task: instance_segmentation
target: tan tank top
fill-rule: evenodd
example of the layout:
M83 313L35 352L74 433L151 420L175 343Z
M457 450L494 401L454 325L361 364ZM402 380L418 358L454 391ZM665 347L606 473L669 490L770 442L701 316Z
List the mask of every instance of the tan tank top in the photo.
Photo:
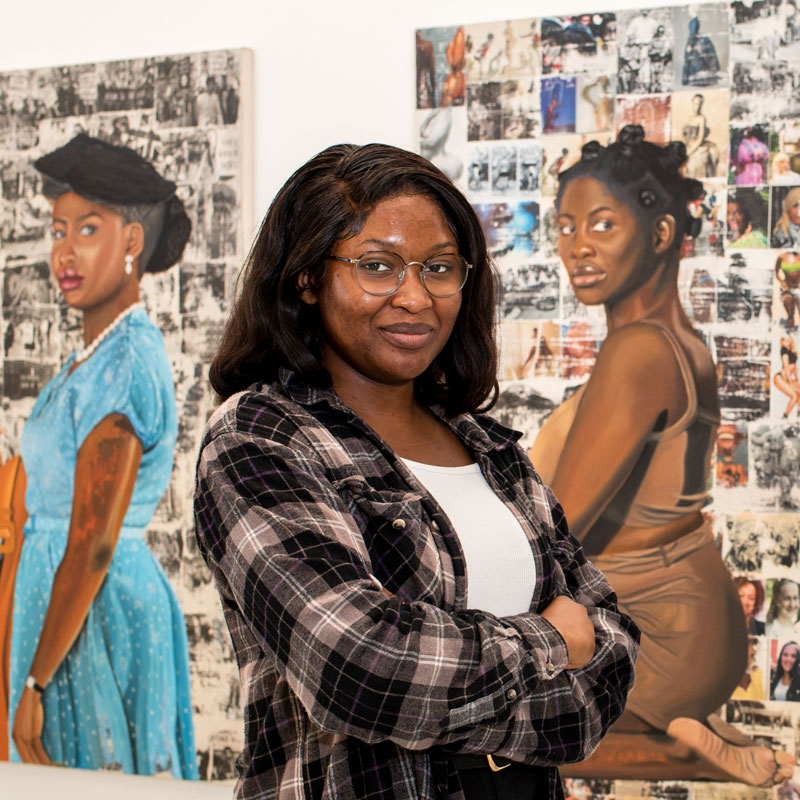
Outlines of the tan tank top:
M654 320L640 320L661 330L673 350L683 378L687 397L687 410L675 423L662 431L651 433L636 463L624 484L601 514L600 519L618 525L638 527L653 527L667 524L699 510L707 503L708 479L711 467L711 456L719 420L718 415L699 407L694 377L684 351L675 337L661 322ZM558 463L585 389L585 385L552 412L539 431L531 453L534 465L545 483L551 483Z

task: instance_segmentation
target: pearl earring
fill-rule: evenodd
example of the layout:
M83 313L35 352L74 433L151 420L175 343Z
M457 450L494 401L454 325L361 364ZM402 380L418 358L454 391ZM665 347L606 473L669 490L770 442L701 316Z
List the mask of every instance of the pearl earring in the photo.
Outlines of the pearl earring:
M130 254L125 254L125 274L131 275L133 271L133 256Z

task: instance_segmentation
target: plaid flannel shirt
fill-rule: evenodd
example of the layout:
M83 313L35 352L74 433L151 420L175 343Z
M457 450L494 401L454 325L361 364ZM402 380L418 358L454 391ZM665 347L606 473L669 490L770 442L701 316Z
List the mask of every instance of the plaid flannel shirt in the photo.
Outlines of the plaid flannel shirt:
M464 415L445 421L475 457L492 489L508 505L529 537L537 571L531 612L502 618L466 607L466 567L455 531L438 505L395 454L332 390L310 387L286 370L275 383L255 386L226 400L210 419L200 453L195 499L196 531L200 548L215 578L238 661L245 703L245 747L239 758L236 796L242 800L328 798L340 800L459 800L462 796L458 775L447 762L447 753L494 754L549 770L550 797L564 797L556 765L585 759L621 712L632 683L639 632L632 621L617 610L615 594L569 533L563 512L516 443L518 435L483 415ZM596 632L596 652L589 665L569 671L563 637L538 613L559 593L585 605Z

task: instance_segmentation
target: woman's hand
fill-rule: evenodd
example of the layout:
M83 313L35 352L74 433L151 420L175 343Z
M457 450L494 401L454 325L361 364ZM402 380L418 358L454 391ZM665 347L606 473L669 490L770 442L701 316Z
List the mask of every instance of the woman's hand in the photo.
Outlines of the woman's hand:
M21 696L15 716L12 731L13 740L22 761L28 763L49 765L52 763L45 750L42 743L43 717L42 698L38 692L26 687Z
M557 597L541 612L541 616L548 620L562 636L566 642L569 660L566 669L576 669L584 666L590 661L594 654L596 645L594 628L589 618L585 607L566 596L562 595Z

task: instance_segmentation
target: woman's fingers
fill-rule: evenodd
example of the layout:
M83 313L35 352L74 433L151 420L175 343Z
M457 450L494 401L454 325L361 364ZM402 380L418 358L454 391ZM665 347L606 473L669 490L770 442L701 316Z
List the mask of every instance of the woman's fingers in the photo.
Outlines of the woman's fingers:
M15 734L14 739L14 743L21 760L24 763L33 763L27 742L19 738Z
M46 752L40 737L36 737L32 742L33 763L37 763L47 765L51 765L51 761Z
M594 628L584 606L563 595L555 598L541 613L558 631L564 639L567 645L569 663L567 669L573 669L585 666L591 659L594 654L596 644Z
M23 763L37 763L35 757L31 744L31 740L24 731L19 730L15 721L13 736L14 744ZM20 718L18 714L17 720Z

